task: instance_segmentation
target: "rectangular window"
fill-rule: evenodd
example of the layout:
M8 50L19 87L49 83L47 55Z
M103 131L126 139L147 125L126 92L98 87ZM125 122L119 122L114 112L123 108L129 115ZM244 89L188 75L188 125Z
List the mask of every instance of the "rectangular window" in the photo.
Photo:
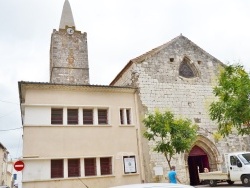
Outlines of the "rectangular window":
M51 160L51 178L63 178L63 172L64 174L63 169L63 159L58 159L54 160Z
M101 175L108 175L112 174L112 159L111 157L107 157L105 158L100 158L100 165L101 171Z
M96 158L85 158L84 160L85 176L95 176L96 174Z
M124 124L124 120L123 109L120 109L120 123L123 124Z
M70 124L77 125L78 123L78 109L69 109L67 110L68 120L68 124Z
M131 110L130 109L126 109L126 112L127 124L131 124Z
M52 108L51 111L51 124L63 124L63 109L61 108L62 109L56 108Z
M121 110L120 108L120 121L121 125L130 125L131 123L131 109L122 108Z
M93 124L93 109L83 109L83 124Z
M98 124L108 124L108 110L106 109L98 109Z
M80 177L80 159L68 159L68 177Z

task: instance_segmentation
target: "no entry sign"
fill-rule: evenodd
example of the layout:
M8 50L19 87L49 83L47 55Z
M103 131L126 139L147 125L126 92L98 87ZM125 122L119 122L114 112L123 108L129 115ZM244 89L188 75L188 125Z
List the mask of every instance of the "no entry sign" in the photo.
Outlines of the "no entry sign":
M14 169L17 171L22 171L24 167L24 163L21 161L16 161L14 164Z

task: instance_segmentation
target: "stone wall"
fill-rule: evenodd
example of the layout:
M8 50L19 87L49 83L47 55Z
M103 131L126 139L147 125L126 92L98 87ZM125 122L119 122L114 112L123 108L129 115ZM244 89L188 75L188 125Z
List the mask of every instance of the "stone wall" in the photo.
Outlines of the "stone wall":
M128 68L123 73L115 83L115 85L122 85L135 86L139 88L138 96L141 102L140 107L140 112L142 116L157 109L164 111L169 110L173 112L177 117L188 118L199 126L199 135L202 135L204 139L202 140L200 145L204 151L210 147L215 147L214 151L210 149L208 154L211 169L216 170L220 169L220 165L222 161L222 153L231 152L235 148L239 148L246 151L248 139L246 137L245 142L240 138L234 135L219 141L214 140L213 134L217 129L216 123L210 120L208 112L210 103L215 99L212 92L213 88L216 84L216 77L224 65L219 61L201 49L185 37L180 36L172 42L155 54L151 56L147 56L141 61L135 62ZM165 174L169 170L164 155L152 152L153 142L148 142L144 139L142 146L144 154L149 154L149 157L145 157L144 162L148 165L144 165L146 177L146 181L150 182L155 180L153 167L158 166L162 166ZM178 174L182 182L189 183L189 177L187 163L187 158L188 154L180 154L173 157L172 164L176 164ZM180 75L180 66L184 59L189 60L188 65L194 74L194 77L186 78ZM143 124L141 124L142 133L145 129ZM158 181L164 181L163 178Z
M89 84L89 70L88 61L87 38L87 34L76 31L71 35L66 32L66 29L61 29L58 31L54 30L51 37L50 60L50 82L54 83L65 84Z

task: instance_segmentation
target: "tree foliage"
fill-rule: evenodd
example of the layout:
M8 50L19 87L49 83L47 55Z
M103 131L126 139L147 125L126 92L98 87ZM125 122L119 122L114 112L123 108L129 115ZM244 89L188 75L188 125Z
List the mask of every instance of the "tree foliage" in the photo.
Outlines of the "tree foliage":
M218 131L223 137L228 136L235 127L239 134L243 135L250 133L250 99L249 101L250 93L250 83L249 74L244 70L243 66L238 64L234 64L226 67L221 73L218 80L218 84L213 90L214 95L216 96L218 100L212 103L209 110L210 115L211 119L217 121L218 125Z
M156 110L154 113L148 115L143 121L147 129L144 133L144 136L150 141L154 141L155 143L154 151L164 154L168 163L169 167L171 166L171 160L173 156L177 153L188 151L197 137L197 126L192 124L191 120L187 119L178 119L174 118L174 116L170 111L166 111L162 113Z

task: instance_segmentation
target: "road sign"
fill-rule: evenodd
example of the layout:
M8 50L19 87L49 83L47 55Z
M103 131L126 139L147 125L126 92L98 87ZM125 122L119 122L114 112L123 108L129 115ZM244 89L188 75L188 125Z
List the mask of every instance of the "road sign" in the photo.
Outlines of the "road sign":
M21 161L16 161L14 164L14 169L17 171L22 171L24 167L24 163Z

